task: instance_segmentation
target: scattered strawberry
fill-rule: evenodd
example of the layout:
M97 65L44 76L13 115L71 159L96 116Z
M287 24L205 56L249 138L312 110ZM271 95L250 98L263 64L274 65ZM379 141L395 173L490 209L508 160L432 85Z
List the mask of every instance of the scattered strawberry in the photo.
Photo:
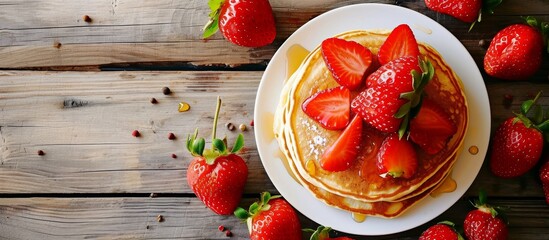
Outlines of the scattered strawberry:
M320 226L315 230L311 229L303 229L304 232L312 232L312 234L310 238L310 240L354 240L353 238L347 237L346 236L338 237L331 238L330 235L331 228L330 227Z
M347 170L355 161L358 153L360 149L360 145L362 136L362 131L363 125L362 120L359 116L355 116L351 122L338 138L329 148L325 150L320 159L320 166L325 170L334 172Z
M252 240L297 240L301 239L301 226L297 214L290 204L279 196L272 196L267 192L262 192L260 201L254 203L250 206L248 211L241 208L237 208L234 213L238 218L246 221L250 235Z
M335 38L328 38L322 42L321 47L322 56L327 66L335 80L341 85L353 90L359 88L362 84L367 72L371 69L373 58L372 54L369 49L356 42Z
M423 150L429 154L435 154L442 150L446 145L448 139L456 133L457 129L450 117L443 109L434 102L425 98L422 103L419 111L415 117L410 122L410 139L415 143L419 145Z
M301 106L303 111L310 117L322 125L325 129L332 130L339 130L344 128L349 124L350 118L350 90L342 86L341 86L335 88L327 89L316 93L305 100Z
M540 96L539 93L533 100L529 100L524 102L521 107L521 113L509 118L498 127L492 139L492 145L490 161L490 168L493 174L500 177L509 178L520 176L534 167L541 157L544 141L542 131L547 131L549 123L549 121L543 122L543 114L540 106L535 103ZM526 116L531 109L536 109L537 114L531 119Z
M463 240L463 237L456 231L454 223L448 221L444 221L436 224L430 227L426 230L420 235L419 240Z
M207 38L214 34L219 29L227 40L237 45L247 47L259 47L267 45L274 41L276 34L275 22L272 9L268 0L241 0L237 1L231 0L209 0L208 4L211 10L209 15L210 19L204 28L203 38Z
M539 174L542 185L544 192L547 204L549 204L549 160L542 165L542 166Z
M503 219L499 217L496 209L486 204L486 195L483 191L479 196L479 201L473 204L477 209L470 211L467 215L464 221L464 229L465 235L468 240L503 240L507 239L508 235L508 229L506 224Z
M532 25L520 24L514 24L507 27L498 32L492 40L484 58L484 69L488 75L502 79L511 80L525 80L535 74L540 67L542 62L542 53L545 41L539 26L545 24L545 32L549 28L548 23L539 23L534 17L529 17L525 19Z
M482 0L425 0L425 3L428 8L434 11L449 15L454 17L464 22L471 23L475 22L479 17L482 5Z
M409 56L417 58L420 54L417 42L413 33L408 24L402 24L394 28L380 48L378 52L378 60L381 65L384 65L391 61L401 57Z
M377 157L376 163L380 176L384 178L388 176L395 178L403 177L404 178L411 178L416 172L418 164L417 154L412 144L405 138L401 138L395 133L388 135L381 145Z
M221 215L229 215L236 209L241 199L248 173L248 167L242 158L235 154L244 146L243 134L239 134L231 151L229 152L225 143L223 140L215 138L215 132L219 111L221 105L221 101L218 97L216 112L214 119L212 149L204 149L205 145L205 138L197 138L197 131L187 139L187 148L191 154L195 157L190 164L187 171L187 181L192 190L202 202L214 212Z
M367 78L366 84L367 88L361 92L355 97L351 103L351 110L361 116L365 121L378 130L384 132L394 132L398 130L401 138L408 127L409 115L410 110L416 108L421 100L423 88L432 78L434 74L433 66L427 61L418 61L418 57L402 57L385 64Z

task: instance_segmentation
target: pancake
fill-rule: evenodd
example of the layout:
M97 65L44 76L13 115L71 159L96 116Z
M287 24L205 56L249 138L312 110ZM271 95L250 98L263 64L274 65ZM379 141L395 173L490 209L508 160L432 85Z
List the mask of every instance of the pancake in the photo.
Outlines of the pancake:
M447 65L436 50L424 43L420 43L420 53L430 61L435 69L435 76L424 90L426 97L432 99L447 111L459 131L449 140L445 149L435 155L429 155L417 148L419 163L418 172L410 179L382 178L378 176L374 157L385 134L366 128L365 132L370 134L364 140L357 161L350 169L340 172L329 172L320 168L318 162L324 150L334 142L342 131L325 130L301 111L301 104L306 98L319 91L338 86L324 63L319 46L309 54L298 69L286 83L283 89L279 105L275 114L274 126L275 136L288 160L294 173L315 196L330 204L329 199L333 202L355 201L376 204L391 202L401 204L404 200L411 199L403 206L409 206L426 196L428 192L446 176L457 159L455 155L461 148L468 123L467 107L460 80ZM375 54L390 32L382 30L358 30L341 34L336 37L357 42L367 47ZM367 214L375 215L390 216L373 211ZM357 204L348 203L343 205L353 206ZM351 211L363 209L368 207L362 207ZM338 197L325 197L334 195Z
M451 172L453 161L448 161L433 177L428 180L413 192L402 198L397 201L387 201L367 202L340 196L315 186L306 181L297 171L292 161L287 160L292 157L287 157L285 160L289 166L292 175L297 181L314 195L318 199L326 204L342 210L372 216L387 218L391 218L398 217L421 200L428 196L434 189L438 188ZM292 145L288 142L281 142L280 148L285 155L290 156L290 152L288 148ZM280 134L285 134L285 132L281 130ZM452 158L456 158L457 156L453 154ZM286 145L288 143L291 145Z

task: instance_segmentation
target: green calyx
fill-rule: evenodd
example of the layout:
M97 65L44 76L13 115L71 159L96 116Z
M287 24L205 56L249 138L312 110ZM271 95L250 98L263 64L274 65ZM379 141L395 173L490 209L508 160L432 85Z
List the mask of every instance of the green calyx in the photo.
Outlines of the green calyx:
M322 240L327 239L331 236L329 234L332 228L331 227L319 226L318 227L316 230L310 229L304 229L302 230L303 232L312 233L311 237L310 235L310 240Z
M543 38L543 42L546 49L547 53L549 53L549 22L540 21L534 17L530 16L526 16L528 17L523 17L527 24L537 29L541 32Z
M405 104L401 106L397 112L395 113L394 117L399 119L402 118L403 120L400 126L398 131L399 139L401 139L404 135L408 129L409 121L419 110L420 104L422 100L423 91L425 87L430 81L433 77L435 72L434 68L430 61L426 60L419 59L419 65L421 70L421 74L415 70L411 70L413 90L409 92L403 93L399 97L403 99L408 100Z
M224 2L224 0L208 0L208 5L211 11L209 14L209 20L203 29L203 39L205 39L211 36L217 32L219 28L219 25L218 25L221 8Z
M241 150L244 145L244 139L242 134L239 134L236 139L232 149L229 152L227 145L227 138L222 139L224 140L216 138L216 131L220 108L221 106L221 100L218 96L212 131L212 149L205 149L205 138L198 138L198 129L195 130L194 134L187 137L186 145L187 149L192 155L196 157L201 156L205 158L207 164L213 164L216 158L220 156L224 156L232 153L236 153Z
M485 13L494 14L494 10L501 4L503 0L483 0L482 2L482 6L479 12L477 20L471 24L468 31L471 31L477 22L481 22L482 18L482 14Z
M543 109L537 102L541 96L542 92L541 91L534 97L536 98L525 101L521 104L521 113L515 113L515 118L513 124L517 123L519 121L523 123L525 127L530 128L534 128L541 132L541 133L545 135L549 134L549 111Z
M280 195L270 196L272 195L268 192L263 192L260 196L260 200L251 204L248 210L242 209L244 208L239 207L234 211L234 215L238 218L244 221L246 221L247 226L250 233L251 235L252 225L252 221L254 217L258 214L263 211L266 211L270 209L270 205L268 204L271 199L275 199L281 197Z

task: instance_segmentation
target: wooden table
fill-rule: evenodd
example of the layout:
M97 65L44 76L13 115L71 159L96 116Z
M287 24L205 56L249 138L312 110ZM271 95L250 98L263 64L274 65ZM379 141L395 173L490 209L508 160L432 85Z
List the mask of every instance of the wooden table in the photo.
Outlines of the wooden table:
M234 139L240 130L230 131L223 126L227 123L246 124L249 130L243 132L247 147L243 156L250 169L242 206L246 206L257 198L262 191L277 192L263 169L255 144L252 122L257 88L264 69L277 49L292 32L314 17L331 9L360 2L395 4L418 11L438 21L459 38L481 67L485 48L479 45L479 40L490 40L497 31L510 24L521 21L520 16L532 15L549 22L549 3L545 0L506 0L497 10L495 15L487 15L470 33L466 24L427 9L423 1L349 1L331 0L315 1L271 0L276 17L278 34L274 44L260 48L244 48L229 44L219 33L206 42L199 37L208 13L206 0L155 1L135 0L64 1L58 0L0 0L0 239L80 239L87 238L110 239L226 239L226 235L216 229L221 224L232 230L235 239L247 238L247 228L233 216L216 216L196 198L186 183L186 170L191 158L184 147L186 136L198 126L200 133L209 134L215 99L219 95L224 101L220 117L218 134ZM480 188L487 190L492 203L508 208L510 239L549 239L549 207L545 202L536 169L517 179L501 179L494 177L487 168L486 160L481 172L464 196L447 211L432 221L409 231L387 236L354 236L358 239L417 239L420 233L435 222L448 219L460 224L471 207L468 200L476 197ZM530 81L510 82L485 77L491 105L492 130L519 107L519 103L541 90L549 92L547 54L541 70ZM189 112L177 112L177 105L184 100L192 106ZM314 228L317 224L301 215L302 226ZM169 87L173 93L167 96L162 93L162 87ZM131 134L135 128L142 135L136 139ZM549 105L549 98L545 96L540 99L545 106ZM512 95L514 101L505 103L505 95ZM175 141L167 139L170 132L176 135ZM157 98L158 104L150 104L150 98ZM84 21L85 14L91 18L91 22ZM156 220L159 215L163 216L163 221Z

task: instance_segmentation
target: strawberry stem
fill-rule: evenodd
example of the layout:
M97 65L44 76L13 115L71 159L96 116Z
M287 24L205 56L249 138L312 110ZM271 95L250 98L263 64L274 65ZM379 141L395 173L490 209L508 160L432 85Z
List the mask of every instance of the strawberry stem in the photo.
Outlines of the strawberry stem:
M212 133L212 143L216 138L216 132L218 120L221 104L221 99L218 95L217 100L217 101L215 113L213 122Z

